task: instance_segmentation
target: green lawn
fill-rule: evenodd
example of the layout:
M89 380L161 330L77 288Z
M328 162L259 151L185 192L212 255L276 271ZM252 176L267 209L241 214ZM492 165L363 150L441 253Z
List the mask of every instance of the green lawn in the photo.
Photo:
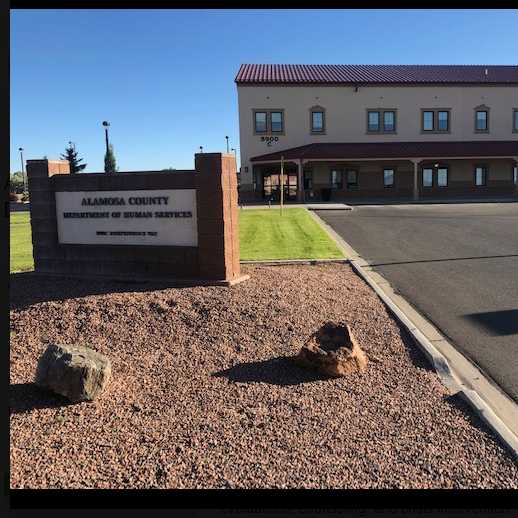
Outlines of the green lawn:
M294 208L284 209L282 217L278 208L270 209L240 210L240 238L241 260L307 259L327 259L344 258L342 254L335 244L309 214L307 210L302 208ZM12 212L10 216L10 272L33 270L33 265L30 220L30 212Z
M332 259L345 257L334 242L304 208L294 208L284 209L282 217L278 208L271 209L262 209L240 210L240 242L241 260L311 259Z
M10 271L14 272L32 270L33 268L32 246L30 222L30 212L12 212L10 215Z

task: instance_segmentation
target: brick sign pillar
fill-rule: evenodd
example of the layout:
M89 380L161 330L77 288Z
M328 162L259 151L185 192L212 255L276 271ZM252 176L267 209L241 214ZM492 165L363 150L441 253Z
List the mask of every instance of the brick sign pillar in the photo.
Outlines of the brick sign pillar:
M58 174L70 174L69 161L40 159L42 160L27 160L26 165L27 170L28 186L30 197L31 227L35 270L43 272L52 270L55 266L53 262L62 258L64 252L59 246L57 234L56 208L54 191L51 187L49 177Z
M200 153L195 155L198 231L199 265L201 277L212 279L224 279L232 283L237 282L246 278L240 274L239 249L239 231L237 189L237 174L235 158L233 154L212 153Z

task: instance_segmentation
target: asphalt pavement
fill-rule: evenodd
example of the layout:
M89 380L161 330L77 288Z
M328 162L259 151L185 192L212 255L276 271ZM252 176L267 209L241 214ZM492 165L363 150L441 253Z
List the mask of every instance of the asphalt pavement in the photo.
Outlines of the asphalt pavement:
M315 211L410 303L440 329L458 349L475 363L518 403L518 203L457 204L356 206L353 211Z

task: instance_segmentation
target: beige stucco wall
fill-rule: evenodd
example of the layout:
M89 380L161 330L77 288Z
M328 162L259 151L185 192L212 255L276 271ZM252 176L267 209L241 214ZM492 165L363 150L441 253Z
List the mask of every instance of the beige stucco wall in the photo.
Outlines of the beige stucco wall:
M469 86L373 87L360 87L357 93L353 87L343 86L327 87L239 86L238 90L241 164L242 168L241 181L244 187L252 182L251 157L315 142L375 142L465 140L518 140L518 133L513 132L512 123L513 108L518 108L518 86L500 86L488 87ZM278 135L278 141L269 146L253 131L253 109L283 109L285 118L285 135ZM366 110L378 108L397 110L397 132L393 134L366 134ZM451 108L450 134L422 134L421 129L421 108ZM309 109L316 105L326 108L326 133L322 135L311 135ZM489 107L489 133L475 133L474 128L474 110L481 105Z

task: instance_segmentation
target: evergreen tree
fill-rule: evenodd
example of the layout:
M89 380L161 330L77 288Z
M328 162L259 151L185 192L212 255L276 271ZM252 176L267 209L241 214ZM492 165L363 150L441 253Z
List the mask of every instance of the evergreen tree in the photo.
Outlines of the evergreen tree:
M105 160L104 158L105 166L105 173L116 173L117 171L116 161L112 146L113 145L109 144L108 150L105 154Z
M10 175L10 192L19 193L23 193L24 189L24 179L23 174L21 171L17 171Z
M78 158L78 154L73 145L69 142L69 147L66 147L65 154L60 155L63 160L68 160L70 164L70 173L73 174L77 173L81 171L85 168L87 164L80 164L84 159Z

